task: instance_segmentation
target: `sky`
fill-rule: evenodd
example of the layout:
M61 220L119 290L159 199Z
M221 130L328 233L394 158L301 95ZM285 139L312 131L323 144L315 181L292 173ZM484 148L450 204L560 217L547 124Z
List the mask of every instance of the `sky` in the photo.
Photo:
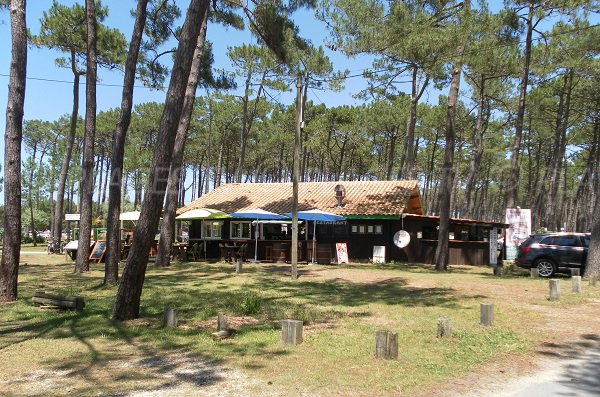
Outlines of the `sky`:
M54 60L60 56L58 52L29 46L28 57L25 109L25 119L57 120L61 115L70 114L72 106L72 73L67 69L57 68ZM207 37L213 44L213 51L215 60L214 67L230 71L234 69L226 55L227 47L255 41L248 31L239 31L212 23L208 28ZM5 118L11 45L10 38L10 27L8 12L4 11L0 16L0 75L0 125L5 126ZM98 112L119 106L121 97L123 76L121 72L98 69L99 83L97 90ZM129 11L135 7L135 2L130 0L119 1L113 0L106 0L102 3L109 7L109 17L104 21L107 26L120 29L129 41L133 24L133 18ZM358 103L351 95L365 85L361 78L348 81L348 89L339 93L310 90L308 98L318 103L323 102L330 106ZM301 32L316 45L321 45L325 34L323 25L314 19L311 12L301 10L298 20L302 23ZM35 34L39 32L39 20L42 16L43 11L50 8L53 0L34 0L27 3L27 19L28 29ZM370 66L370 60L349 60L341 54L325 48L326 54L331 57L337 69L362 70ZM153 101L160 102L164 101L164 92L149 89L138 83L134 93L134 104ZM85 80L82 76L82 83L80 87L80 114L85 108ZM284 103L292 103L294 95L292 92L275 97ZM62 4L72 5L74 1L63 1ZM199 88L198 95L202 95L203 91ZM188 2L181 2L185 8ZM0 147L4 153L2 140ZM186 13L182 6L182 14Z
M28 56L25 108L25 120L38 119L52 121L71 112L72 104L72 73L67 69L58 68L55 64L55 59L62 55L55 51L33 47L29 47ZM208 28L207 37L213 44L213 51L215 60L214 67L230 71L234 69L226 54L228 47L256 41L247 30L239 31L212 23ZM5 127L5 114L7 95L11 45L9 16L7 11L0 11L0 126ZM97 87L97 97L98 111L116 108L120 105L123 76L121 72L98 69L99 83ZM341 92L309 90L309 99L317 103L324 103L329 107L344 105L351 105L361 103L352 96L367 86L362 77L355 77L346 80L346 88ZM132 0L104 0L103 4L109 8L109 15L104 23L110 27L120 29L129 41L133 22L130 10L135 9L136 2ZM309 39L316 46L322 45L328 35L324 25L315 19L312 11L302 10L294 15L302 36ZM351 75L358 75L371 66L371 58L349 59L342 54L324 47L325 54L330 57L336 70L348 70ZM34 35L39 32L39 21L44 11L50 8L53 0L29 0L27 4L27 27ZM134 104L154 101L163 103L165 93L147 88L138 83L134 93ZM436 103L441 92L431 89L422 97L423 102ZM83 77L80 89L80 116L84 117L85 103L85 81ZM293 104L294 92L273 95L284 104ZM501 1L489 1L493 11L501 7ZM188 1L178 1L182 7L182 14L185 14ZM0 156L4 157L4 140L0 138ZM60 4L71 5L76 1L70 0L61 0ZM237 89L233 94L241 94L241 89ZM197 95L203 95L203 91L199 88Z

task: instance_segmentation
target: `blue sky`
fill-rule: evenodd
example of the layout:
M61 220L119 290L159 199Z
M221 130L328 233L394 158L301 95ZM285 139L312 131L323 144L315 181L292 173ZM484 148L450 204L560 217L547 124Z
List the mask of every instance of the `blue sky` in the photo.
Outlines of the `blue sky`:
M28 62L25 113L25 119L57 120L61 115L70 114L72 105L72 75L69 70L58 68L54 62L59 53L45 49L30 47L28 53ZM213 24L209 26L207 36L213 43L215 66L232 72L233 68L226 55L226 47L253 42L253 39L248 31L238 31ZM8 12L4 12L0 17L0 55L0 125L4 126L10 58L10 27L8 19ZM98 111L119 107L123 74L99 69L98 104ZM109 16L105 22L108 26L119 28L129 40L133 22L129 11L136 6L134 1L123 1L105 0L103 4L109 6ZM348 81L349 90L339 93L320 91L308 92L315 102L324 102L331 106L356 103L351 94L364 86L359 77ZM301 28L302 34L311 39L315 45L320 45L325 35L324 27L306 11L302 11L299 19L303 22ZM52 0L36 0L28 2L27 17L28 28L35 34L39 29L39 20L43 12L51 6ZM326 48L326 52L340 69L361 70L370 66L369 60L349 60L339 53L335 53ZM137 83L134 95L135 104L152 101L163 102L165 92L148 89ZM80 113L84 108L85 100L84 77L80 89ZM293 93L280 95L280 100L286 103L291 103L294 97ZM60 1L64 4L71 5L75 1ZM0 145L3 154L3 141ZM204 94L200 89L198 95Z

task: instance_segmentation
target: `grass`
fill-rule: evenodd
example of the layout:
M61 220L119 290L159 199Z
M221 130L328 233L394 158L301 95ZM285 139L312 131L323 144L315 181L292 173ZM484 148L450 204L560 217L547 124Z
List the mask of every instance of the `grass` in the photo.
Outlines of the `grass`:
M581 304L587 299L599 297L598 288L575 297L563 284L563 298L560 303L546 302L547 287L542 281L528 279L514 269L501 278L490 277L488 269L459 267L442 274L433 272L430 267L401 264L377 265L363 264L342 267L301 266L301 279L292 282L287 266L247 265L239 276L229 264L178 263L164 270L149 266L143 291L140 319L124 323L109 320L117 288L102 286L102 265L93 264L90 272L83 275L73 274L73 263L65 263L63 256L23 255L19 281L19 302L0 306L0 394L27 395L28 375L44 371L73 373L68 388L54 391L59 396L66 390L79 395L106 394L159 387L166 384L158 374L164 374L164 368L146 364L183 352L206 358L292 392L302 390L323 394L362 395L411 393L471 371L479 365L510 354L530 352L541 339L529 329L543 314L522 306L523 301L549 309ZM38 290L85 297L87 307L81 313L43 311L31 305L32 294ZM377 360L373 356L375 331L386 328L399 333L400 358L396 361ZM280 344L280 319L298 318L305 322L305 342L293 348ZM234 338L219 343L211 338L212 326L207 325L219 311L227 314L238 331ZM495 325L488 328L479 326L479 303L495 303ZM454 334L450 339L436 339L436 320L443 315L451 318ZM178 307L179 327L174 329L161 328L164 306ZM189 382L188 377L169 381ZM12 393L2 389L7 382Z

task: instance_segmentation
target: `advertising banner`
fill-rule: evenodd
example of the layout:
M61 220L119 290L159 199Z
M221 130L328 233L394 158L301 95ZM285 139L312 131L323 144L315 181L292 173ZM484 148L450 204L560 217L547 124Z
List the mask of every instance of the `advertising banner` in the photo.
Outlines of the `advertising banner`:
M505 244L506 248L506 260L514 260L517 254L517 250L520 244L526 240L531 234L531 209L524 209L516 208L514 209L506 209L506 223L510 225L506 232Z

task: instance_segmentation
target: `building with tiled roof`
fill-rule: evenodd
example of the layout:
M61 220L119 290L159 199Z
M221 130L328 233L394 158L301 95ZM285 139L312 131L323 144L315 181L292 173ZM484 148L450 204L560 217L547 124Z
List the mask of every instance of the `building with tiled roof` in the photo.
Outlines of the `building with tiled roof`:
M317 209L345 216L392 216L399 217L402 213L423 214L417 181L349 181L327 182L299 182L299 210ZM292 183L228 183L220 186L186 206L178 210L178 214L197 208L211 208L220 210L227 213L231 213L242 210L258 208L280 214L291 212L292 208ZM342 186L345 192L339 205L335 190L336 186Z
M437 241L437 228L439 224L439 217L424 215L417 181L362 181L300 182L298 188L299 211L315 209L343 216L347 221L330 224L310 222L299 227L299 261L312 260L312 238L317 242L316 259L327 263L335 258L335 248L338 243L346 244L348 256L352 262L373 260L375 251L383 252L384 261L417 262L432 263ZM191 222L189 229L190 244L202 241L208 258L224 258L224 247L231 247L236 244L248 245L248 253L254 253L254 238L258 230L257 255L259 260L289 260L291 230L287 221L255 223L250 220L228 219L198 219ZM286 214L292 212L292 183L228 183L220 186L178 210L178 215L200 208L219 210L229 214L240 211L261 209L278 214ZM502 223L473 220L451 219L450 234L450 264L465 264L486 265L492 263L496 245L496 231L506 226ZM408 245L399 247L398 238L400 231L407 232L410 241Z

